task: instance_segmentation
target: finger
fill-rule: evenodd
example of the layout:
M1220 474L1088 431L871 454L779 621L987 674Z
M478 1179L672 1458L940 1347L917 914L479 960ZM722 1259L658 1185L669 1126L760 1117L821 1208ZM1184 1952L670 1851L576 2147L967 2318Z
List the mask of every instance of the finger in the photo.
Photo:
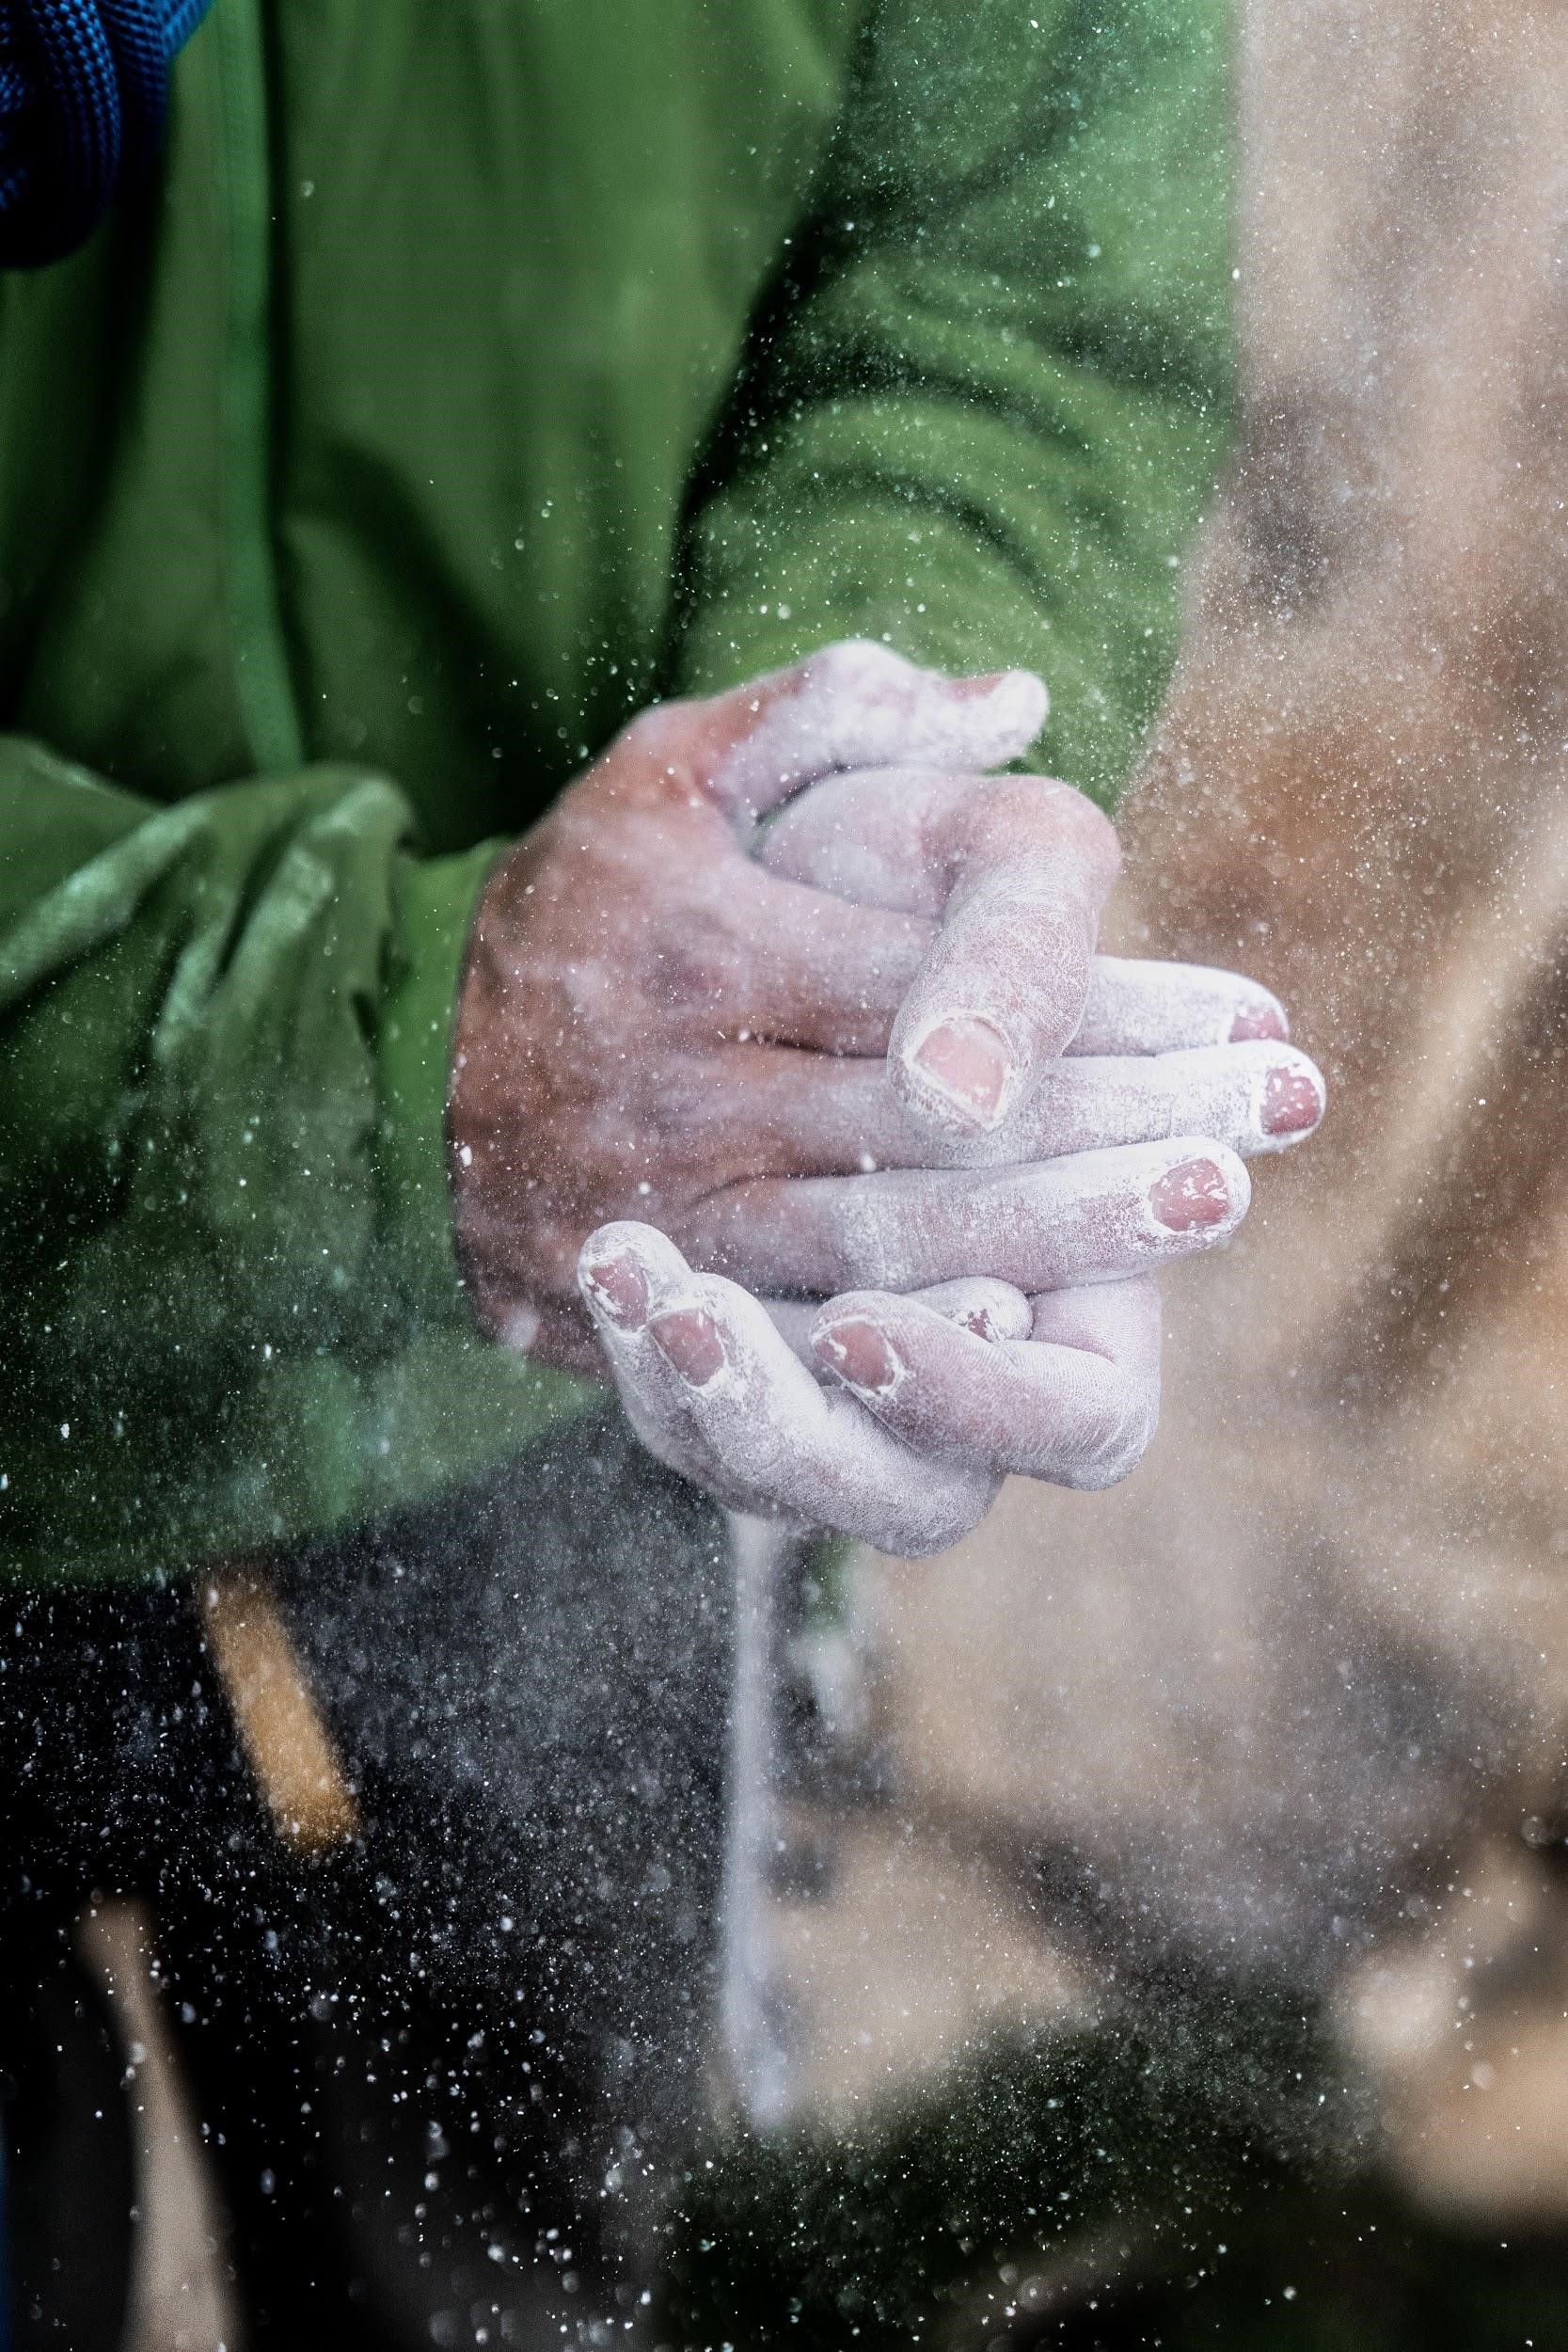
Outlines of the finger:
M825 892L776 880L738 854L723 866L706 961L701 926L694 921L665 961L672 996L711 1002L715 1029L826 1054L871 1057L882 1057L901 1005L928 948L933 930L928 920L900 913L853 906Z
M922 1305L944 1319L989 1340L1028 1339L1034 1327L1035 1307L1020 1291L987 1278L971 1278L935 1286L914 1295ZM827 1377L813 1338L825 1310L805 1302L774 1299L764 1302L771 1321L791 1350L819 1378Z
M733 815L754 819L808 783L847 768L879 768L895 761L984 771L1022 755L1041 731L1049 700L1040 679L1021 670L958 679L912 664L883 645L849 640L825 647L800 663L703 702L664 705L635 723L656 755L661 747L677 772L689 769L697 784Z
M995 1494L996 1476L971 1465L921 1463L847 1395L826 1393L791 1352L759 1302L720 1278L694 1275L666 1238L644 1225L618 1221L591 1235L579 1263L580 1283L630 1420L650 1450L735 1507L828 1527L911 1557L944 1549L975 1523Z
M1154 1055L1243 1041L1285 1041L1291 1034L1284 1006L1259 983L1222 969L1148 960L1097 957L1091 972L1083 1022L1068 1051L1075 1055Z
M990 1339L933 1313L919 1301L868 1293L836 1299L819 1313L813 1343L824 1365L893 1433L919 1453L945 1453L1080 1490L1096 1490L1118 1482L1137 1464L1154 1433L1159 1405L1159 1308L1156 1285L1139 1280L1092 1292L1061 1294L1050 1302L1074 1334L1070 1341L1047 1336L1055 1318L1048 1312L1035 1340Z
M669 1089L665 1125L681 1142L674 1163L684 1171L696 1152L711 1172L711 1188L757 1176L828 1176L924 1167L994 1168L1188 1135L1206 1135L1245 1158L1287 1149L1313 1131L1324 1111L1325 1083L1308 1057L1288 1045L1255 1043L1155 1056L1068 1058L1049 1064L1013 1118L992 1135L931 1138L894 1093L881 1061L841 1059L758 1045L736 1045L677 1071Z
M1251 1200L1245 1168L1236 1155L1213 1140L1190 1136L1117 1150L1078 1153L1047 1163L980 1171L890 1170L859 1177L762 1181L737 1185L699 1203L681 1217L676 1236L693 1262L730 1275L752 1291L828 1295L861 1287L910 1293L981 1270L1030 1295L1142 1273L1228 1239Z
M1303 1140L1322 1121L1327 1086L1308 1057L1285 1043L1251 1042L1151 1055L1069 1057L1049 1065L1013 1120L997 1136L984 1139L992 1164L1006 1152L1015 1160L1031 1160L1186 1134L1210 1136L1244 1158L1278 1152ZM970 1164L979 1164L976 1146L970 1146Z
M814 885L844 897L941 916L940 927L901 1009L889 1044L894 1087L927 1129L946 1133L990 1132L1003 1123L1038 1069L1075 1036L1084 1016L1099 914L1118 866L1115 832L1094 805L1070 787L1043 779L926 773L907 768L827 781L780 818L761 853L771 873L810 876Z
M562 989L579 1023L624 1028L628 986L657 998L665 1012L698 1015L705 1036L734 1035L737 1028L830 1051L882 1053L899 1004L933 932L930 921L901 911L857 907L831 894L767 873L743 848L723 818L706 803L682 810L675 824L667 798L639 807L621 779L622 761L605 761L567 795L553 824L561 855L539 882L540 909L571 937L575 952L562 973ZM594 906L594 930L583 932L580 901L584 875Z
M939 770L902 761L877 769L858 769L827 777L781 809L758 835L753 854L768 871L858 903L938 917L943 912L953 881L945 841L936 832L948 824L953 809L985 780L977 766Z
M912 1295L922 1307L947 1323L990 1341L1028 1339L1034 1327L1034 1304L1022 1292L994 1279L971 1277L938 1284Z
M946 876L930 845L929 816L956 791L969 791L974 779L934 778L901 768L874 776L848 774L833 778L798 798L776 818L760 839L756 853L769 872L862 904L936 916L945 904ZM1091 966L1082 1023L1067 1051L1085 1055L1155 1054L1250 1040L1286 1040L1290 1033L1285 1009L1266 989L1243 976L1220 969L1157 961L1096 956Z

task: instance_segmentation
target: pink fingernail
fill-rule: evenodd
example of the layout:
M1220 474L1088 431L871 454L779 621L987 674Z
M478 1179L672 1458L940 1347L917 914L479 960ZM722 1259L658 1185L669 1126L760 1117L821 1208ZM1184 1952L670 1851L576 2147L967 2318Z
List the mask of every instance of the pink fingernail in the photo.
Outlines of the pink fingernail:
M1211 1227L1224 1221L1232 1207L1223 1170L1211 1160L1196 1159L1174 1166L1152 1186L1148 1198L1156 1220L1169 1232L1182 1233Z
M910 1059L923 1082L979 1126L994 1125L1011 1073L1011 1060L1002 1037L987 1020L966 1015L936 1027L923 1041Z
M848 1320L818 1329L813 1340L815 1348L847 1384L869 1393L884 1393L893 1391L905 1368L881 1331L870 1323Z
M1006 671L956 677L948 682L951 693L958 699L978 699L990 695L1012 674Z
M628 1328L641 1327L646 1319L648 1304L647 1283L642 1270L635 1259L626 1256L582 1265L581 1279L594 1300L617 1326Z
M1239 1011L1234 1018L1229 1033L1229 1042L1256 1041L1287 1041L1289 1035L1288 1025L1280 1009L1271 1002L1259 1002Z
M704 1388L724 1366L727 1359L719 1330L711 1316L700 1309L673 1310L656 1318L649 1326L650 1334L672 1365L689 1385Z
M1324 1106L1317 1086L1304 1073L1287 1068L1271 1070L1266 1082L1260 1118L1262 1131L1271 1136L1305 1133L1317 1124Z

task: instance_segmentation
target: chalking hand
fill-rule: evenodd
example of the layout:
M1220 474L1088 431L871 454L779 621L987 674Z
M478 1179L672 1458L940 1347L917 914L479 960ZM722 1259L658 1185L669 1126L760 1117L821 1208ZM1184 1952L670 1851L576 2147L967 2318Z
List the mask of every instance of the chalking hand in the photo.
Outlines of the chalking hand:
M1028 748L1045 712L1044 689L1025 673L952 681L857 644L710 701L663 705L633 723L497 872L482 904L460 1017L451 1117L458 1228L483 1312L499 1332L558 1361L583 1363L590 1322L630 1416L652 1449L732 1502L927 1551L977 1518L1007 1469L1096 1486L1132 1468L1154 1425L1159 1332L1147 1273L1228 1235L1247 1206L1243 1156L1295 1139L1322 1112L1322 1080L1290 1045L1275 1000L1236 975L1096 958L1095 926L1117 863L1112 828L1068 787L986 771ZM774 1294L830 1297L816 1316Z

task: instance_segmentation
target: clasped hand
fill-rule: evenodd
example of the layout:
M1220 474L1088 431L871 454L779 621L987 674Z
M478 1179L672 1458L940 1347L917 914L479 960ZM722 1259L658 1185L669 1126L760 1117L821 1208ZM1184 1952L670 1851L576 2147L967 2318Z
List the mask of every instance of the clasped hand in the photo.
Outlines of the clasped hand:
M459 1009L449 1120L458 1242L488 1327L559 1365L607 1364L632 1422L651 1451L734 1507L832 1528L907 1556L942 1549L978 1521L1008 1471L1090 1489L1125 1476L1153 1435L1159 1394L1158 1267L1227 1238L1249 1205L1244 1157L1299 1140L1322 1116L1323 1085L1266 991L1228 972L1097 956L1097 924L1118 863L1114 829L1082 795L1054 781L990 771L1024 753L1042 724L1045 690L1024 672L956 681L853 643L727 694L653 707L632 723L499 866L480 901Z

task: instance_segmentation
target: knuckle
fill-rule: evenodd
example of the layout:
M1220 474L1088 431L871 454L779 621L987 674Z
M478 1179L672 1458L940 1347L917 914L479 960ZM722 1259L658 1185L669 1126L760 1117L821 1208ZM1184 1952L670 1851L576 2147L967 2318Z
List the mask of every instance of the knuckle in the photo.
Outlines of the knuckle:
M656 1396L629 1366L612 1359L611 1369L621 1405L639 1441L655 1459L688 1476L698 1476L703 1466L695 1447L693 1434L685 1422L663 1399Z
M653 1073L647 1083L647 1103L652 1124L660 1137L676 1144L699 1136L717 1136L724 1106L722 1091L715 1087L712 1069L692 1058L682 1058Z
M674 741L679 725L678 706L657 704L644 707L625 724L614 739L616 747L640 757L655 758Z
M832 694L867 694L914 675L911 666L890 648L864 639L838 640L811 655L801 669L801 682L806 687Z
M904 1292L921 1286L922 1230L928 1221L919 1194L913 1185L894 1197L877 1177L869 1176L835 1187L824 1197L827 1206L822 1237L832 1293L859 1292L871 1293Z
M892 1532L893 1539L879 1546L911 1559L932 1558L949 1549L969 1534L984 1517L995 1493L995 1482L958 1478L934 1479L915 1496L903 1495L892 1509L898 1524Z
M983 811L1009 832L1016 830L1030 835L1047 829L1054 840L1063 829L1056 814L1059 794L1076 798L1069 788L1033 774L1006 774L975 776L970 787L970 798L978 801Z
M1119 1381L1100 1408L1088 1417L1063 1474L1056 1481L1078 1492L1102 1491L1122 1482L1138 1466L1153 1438L1158 1422L1158 1398L1145 1384L1128 1379Z
M724 1480L728 1487L727 1501L742 1495L766 1502L772 1508L787 1508L791 1501L787 1480L782 1476L776 1446L768 1442L766 1434L746 1428L728 1417L721 1430L708 1426L708 1417L704 1411L704 1399L694 1397L696 1425L702 1428L714 1461L714 1481Z
M1058 819L1072 830L1087 844L1114 853L1119 847L1115 827L1103 811L1080 789L1059 781L1053 781L1053 790Z
M671 1010L710 1010L721 1005L735 989L740 969L740 952L728 916L716 902L690 898L680 904L678 919L666 924L654 953L654 993Z
M1085 794L1073 787L1054 779L1047 780L1048 798L1036 805L1048 809L1052 827L1059 842L1065 836L1069 845L1098 869L1114 876L1121 864L1121 846L1116 827L1106 814Z
M940 832L949 858L976 874L984 872L994 882L1010 876L1022 896L1043 894L1054 904L1061 900L1064 873L1086 879L1101 889L1114 878L1119 864L1119 843L1109 818L1074 788L1034 776L975 776L943 815Z

